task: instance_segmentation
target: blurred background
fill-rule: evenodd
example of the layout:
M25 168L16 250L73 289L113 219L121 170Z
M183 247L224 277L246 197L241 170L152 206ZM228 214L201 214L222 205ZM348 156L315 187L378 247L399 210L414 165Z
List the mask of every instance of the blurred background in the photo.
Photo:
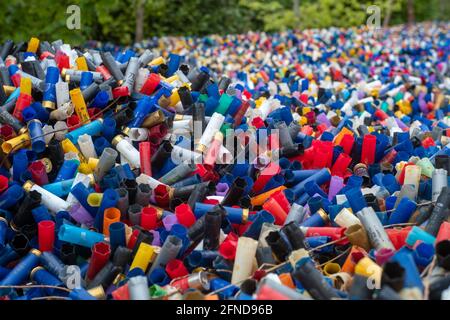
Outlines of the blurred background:
M273 32L290 29L360 26L365 23L369 15L365 12L367 7L373 5L379 6L381 11L381 26L424 21L444 21L450 18L450 0L383 0L377 1L355 0L94 0L13 0L5 1L1 0L0 5L2 16L0 23L0 40L12 39L16 41L27 41L32 35L49 41L59 39L78 45L92 39L126 45L154 36L179 35L183 36L217 34L232 34L246 32L251 30ZM69 5L78 5L80 9L80 18L81 26L79 30L70 30L66 25L66 21L70 14L66 12Z

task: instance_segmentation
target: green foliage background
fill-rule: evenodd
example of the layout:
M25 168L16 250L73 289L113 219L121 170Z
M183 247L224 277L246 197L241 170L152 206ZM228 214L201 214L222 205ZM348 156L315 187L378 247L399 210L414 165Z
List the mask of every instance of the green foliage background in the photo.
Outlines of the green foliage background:
M293 9L293 0L143 0L145 14L144 33L146 37L166 35L204 35L216 33L225 34L245 32L249 30L259 30L271 32L292 28L320 28L332 26L343 27L356 26L366 23L366 7L370 5L378 5L382 8L381 19L385 17L388 0L299 0L300 16L295 15ZM81 44L90 39L105 40L122 44L130 44L134 39L137 0L10 0L6 1L0 0L0 40L10 39L27 41L32 35L43 39L54 40L59 38L74 44ZM433 20L448 20L450 13L449 0L413 0L416 21ZM407 21L407 0L391 0L392 13L391 24L403 23ZM81 9L81 30L69 30L66 26L66 19L70 16L66 12L67 7L73 4L79 5Z

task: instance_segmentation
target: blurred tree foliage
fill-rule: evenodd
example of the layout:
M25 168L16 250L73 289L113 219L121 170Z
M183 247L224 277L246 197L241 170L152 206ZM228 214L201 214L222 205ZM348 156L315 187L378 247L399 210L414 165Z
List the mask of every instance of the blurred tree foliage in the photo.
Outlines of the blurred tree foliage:
M299 0L299 17L294 14L294 0L144 0L144 35L148 37L166 35L205 35L214 33L225 34L244 32L250 30L262 30L271 32L288 29L309 28L320 28L332 26L343 27L362 25L367 20L366 7L372 5L379 5L381 9L381 21L383 21L389 0ZM137 0L14 0L0 1L0 40L11 38L17 41L22 40L26 41L32 36L53 40L60 38L71 43L80 44L89 39L106 40L117 43L126 44L133 42L135 35ZM448 20L450 13L449 0L414 0L415 21L434 20ZM391 14L390 24L404 23L407 19L407 0L391 0ZM81 10L81 30L69 30L66 26L66 19L70 16L66 12L68 5L77 4Z

